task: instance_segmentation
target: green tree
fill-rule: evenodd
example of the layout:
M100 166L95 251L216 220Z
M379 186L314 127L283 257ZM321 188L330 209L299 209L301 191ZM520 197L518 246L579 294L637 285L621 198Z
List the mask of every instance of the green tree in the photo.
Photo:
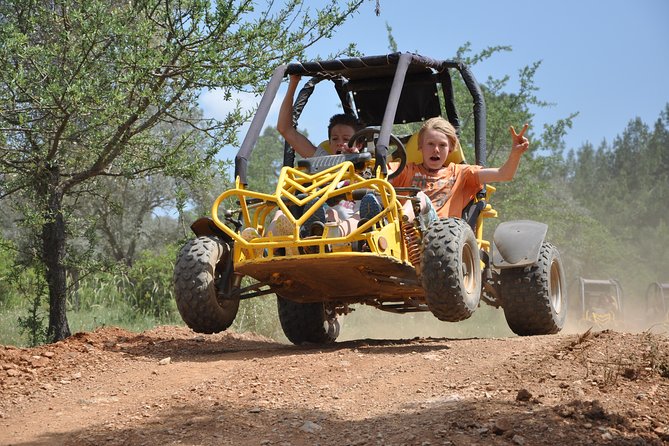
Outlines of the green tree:
M242 0L235 2L144 0L123 3L100 0L37 2L26 0L11 0L0 3L0 149L1 197L18 192L36 212L26 217L39 231L40 254L49 291L49 339L55 342L70 335L66 312L66 267L68 225L73 198L87 195L98 177L138 177L162 173L177 178L193 178L212 162L219 146L235 142L235 132L246 117L237 108L220 122L194 120L197 96L203 88L221 88L228 100L235 91L261 92L275 65L304 56L305 49L327 36L365 1L357 0L340 7L336 1L327 2L321 10L306 9L301 1L286 1L281 7L268 0L265 10L257 9L254 1ZM174 141L164 133L174 123L185 124L192 129Z
M638 292L644 289L650 281L666 281L669 233L668 228L669 212L664 204L669 197L669 156L665 153L669 142L669 103L652 128L637 118L630 121L625 129L610 144L603 140L596 150L590 144L586 144L573 154L574 161L569 163L569 188L575 199L591 219L591 226L604 236L596 237L592 234L587 238L580 239L581 247L588 246L592 249L590 253L582 251L583 274L605 274L631 283ZM598 256L596 263L584 261L594 253Z

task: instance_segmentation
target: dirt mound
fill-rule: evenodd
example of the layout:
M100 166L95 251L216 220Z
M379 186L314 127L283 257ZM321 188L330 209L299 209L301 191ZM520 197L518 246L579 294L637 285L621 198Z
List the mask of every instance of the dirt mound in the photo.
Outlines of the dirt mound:
M669 443L669 341L661 335L620 333L610 331L569 335L475 339L418 338L407 340L353 340L325 346L291 346L252 334L226 333L202 336L182 327L164 326L138 334L112 327L76 334L62 342L30 349L0 346L0 444L115 444L350 445L524 444L529 445L577 444L655 445Z

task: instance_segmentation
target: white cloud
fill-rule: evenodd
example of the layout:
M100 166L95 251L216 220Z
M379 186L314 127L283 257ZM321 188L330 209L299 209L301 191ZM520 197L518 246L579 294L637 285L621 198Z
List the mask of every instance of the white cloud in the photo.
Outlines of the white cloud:
M260 102L260 97L250 93L240 92L233 93L231 100L225 101L223 92L219 89L204 91L199 98L199 103L204 112L205 118L214 118L219 120L223 120L227 114L233 111L238 101L243 111L254 110Z
M255 111L260 103L261 96L250 93L242 92L234 92L230 100L225 101L223 92L219 89L204 91L199 98L199 104L203 111L205 118L213 118L221 120L225 118L226 115L232 111L239 101L242 111ZM281 101L285 93L285 88L283 85L279 90L272 104L264 126L270 125L274 126L278 117L278 113Z

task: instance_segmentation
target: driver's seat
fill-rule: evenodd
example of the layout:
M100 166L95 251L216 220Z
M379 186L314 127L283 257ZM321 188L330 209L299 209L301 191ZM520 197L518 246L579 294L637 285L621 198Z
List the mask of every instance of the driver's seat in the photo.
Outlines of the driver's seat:
M414 132L405 145L405 149L407 157L407 163L412 163L420 164L423 162L422 155L418 147L418 132ZM458 140L455 150L450 153L444 163L444 167L451 163L461 164L466 162L466 160L459 141Z
M491 210L490 205L484 200L487 194L488 186L484 185L482 189L476 196L464 209L461 217L467 222L475 233L479 216L485 210ZM407 163L412 162L418 164L423 163L422 154L418 147L418 136L419 132L414 132L405 145L407 159ZM452 163L461 164L466 163L466 160L459 141L458 141L455 149L448 156L443 165L446 166Z
M317 147L322 148L326 151L332 155L334 155L335 154L331 147L330 148L329 140L324 140L320 144L319 143Z

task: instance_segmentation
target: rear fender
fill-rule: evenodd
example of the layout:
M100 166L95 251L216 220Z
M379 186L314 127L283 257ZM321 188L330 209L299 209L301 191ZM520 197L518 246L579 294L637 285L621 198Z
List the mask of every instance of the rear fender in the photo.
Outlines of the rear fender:
M211 235L219 237L226 241L231 241L231 238L223 231L219 228L211 218L207 217L201 217L192 223L190 227L194 233L197 237Z
M539 252L547 234L548 226L543 223L527 220L519 220L506 222L499 224L496 229L493 236L492 262L494 267L501 269L521 267L531 265L538 261Z

